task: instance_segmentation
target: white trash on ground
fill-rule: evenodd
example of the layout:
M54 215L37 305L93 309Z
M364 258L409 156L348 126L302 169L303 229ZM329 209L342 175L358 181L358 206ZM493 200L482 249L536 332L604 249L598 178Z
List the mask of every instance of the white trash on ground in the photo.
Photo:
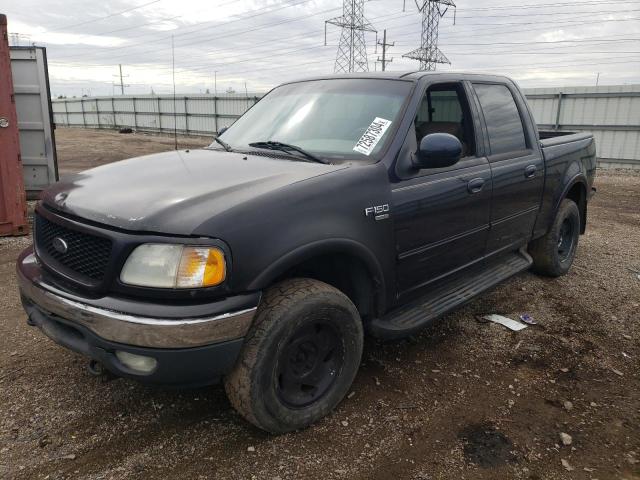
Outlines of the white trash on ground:
M496 314L491 314L489 315L485 315L481 317L485 320L500 324L514 331L518 331L523 329L527 327L527 325L520 322L504 316Z

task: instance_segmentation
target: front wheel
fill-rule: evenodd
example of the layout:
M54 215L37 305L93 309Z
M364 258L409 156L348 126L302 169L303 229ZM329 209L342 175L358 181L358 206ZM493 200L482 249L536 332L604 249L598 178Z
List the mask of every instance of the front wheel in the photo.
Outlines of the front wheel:
M575 202L569 199L564 199L561 203L552 227L544 236L531 242L528 249L533 259L533 269L536 273L548 276L557 277L567 273L573 262L576 253L581 226L579 210Z
M225 379L225 388L231 403L244 418L261 429L278 434L306 427L329 413L343 399L351 385L359 367L363 345L363 326L357 310L351 301L338 290L324 283L309 279L293 279L284 281L268 289L263 298L254 324L247 335L241 354L232 372Z

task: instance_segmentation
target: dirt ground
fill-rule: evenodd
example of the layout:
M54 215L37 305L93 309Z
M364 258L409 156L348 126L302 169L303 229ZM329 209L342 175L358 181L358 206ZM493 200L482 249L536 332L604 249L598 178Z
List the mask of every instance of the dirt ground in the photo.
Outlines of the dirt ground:
M304 431L273 438L247 424L232 410L221 387L181 391L152 388L122 379L105 381L88 374L85 359L58 346L26 324L17 291L13 265L20 250L31 242L29 238L0 240L0 478L165 479L391 479L640 479L640 277L629 269L640 270L640 173L599 171L597 182L598 192L590 206L587 234L581 237L575 265L567 276L552 280L524 272L405 342L381 344L368 339L362 365L349 397L330 416ZM128 156L172 148L171 138L59 129L57 135L60 168L67 171ZM517 333L495 324L477 322L475 315L488 313L531 314L539 323ZM200 140L188 140L192 147Z
M55 132L57 152L60 176L119 160L174 149L174 138L171 136L140 133L121 134L114 130L100 130L58 127ZM182 136L178 135L178 149L203 147L212 143L212 137Z

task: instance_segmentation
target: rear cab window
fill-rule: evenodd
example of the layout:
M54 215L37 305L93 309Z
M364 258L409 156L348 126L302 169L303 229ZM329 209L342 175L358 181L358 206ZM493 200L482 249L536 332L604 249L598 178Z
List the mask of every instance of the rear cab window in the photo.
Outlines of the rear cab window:
M479 101L485 121L492 156L508 154L512 156L526 155L529 151L522 119L511 90L506 85L494 84L484 84L474 83L473 87Z

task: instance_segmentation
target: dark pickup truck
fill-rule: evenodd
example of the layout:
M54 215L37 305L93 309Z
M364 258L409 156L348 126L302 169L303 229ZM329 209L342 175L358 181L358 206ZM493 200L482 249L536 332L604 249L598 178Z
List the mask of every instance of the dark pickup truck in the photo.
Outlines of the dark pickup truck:
M34 246L21 254L17 266L21 297L30 322L59 344L90 357L94 372L101 367L119 376L157 384L194 387L223 380L232 405L250 422L274 434L302 428L329 413L347 393L359 367L365 332L387 340L413 334L438 317L519 272L530 268L543 275L560 276L570 269L585 224L596 168L594 139L587 133L541 138L524 97L513 81L500 76L415 72L322 77L277 86L216 139L210 148L167 152L109 164L72 176L45 191L35 211Z

